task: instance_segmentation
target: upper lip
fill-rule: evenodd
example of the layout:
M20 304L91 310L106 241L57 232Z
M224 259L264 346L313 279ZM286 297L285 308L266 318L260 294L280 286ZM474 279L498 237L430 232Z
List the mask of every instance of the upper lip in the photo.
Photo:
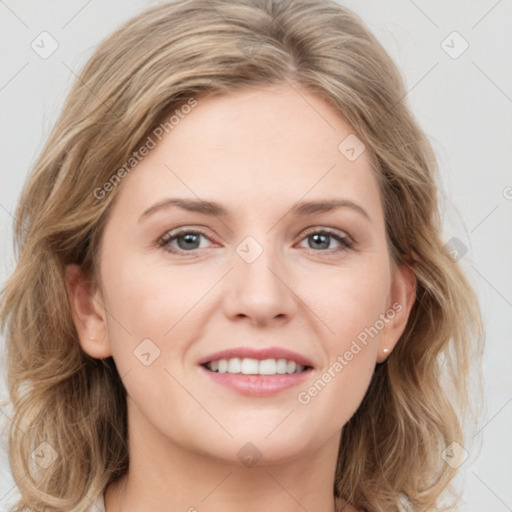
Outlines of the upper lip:
M201 359L198 364L203 365L210 362L222 359L241 358L239 359L250 358L259 360L270 359L285 359L293 361L306 367L306 366L313 367L313 363L306 357L291 350L279 347L256 348L245 346L222 350L214 353L213 353Z

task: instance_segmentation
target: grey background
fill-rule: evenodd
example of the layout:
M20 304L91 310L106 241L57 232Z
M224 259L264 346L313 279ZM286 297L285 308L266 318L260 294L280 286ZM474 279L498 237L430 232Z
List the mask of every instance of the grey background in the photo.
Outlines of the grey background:
M401 0L341 1L362 17L399 65L409 90L407 98L417 118L429 137L437 154L447 201L443 207L446 242L455 237L469 249L461 261L480 297L487 333L484 363L486 400L479 430L465 448L469 454L457 482L463 491L464 503L461 510L473 512L484 510L499 512L512 511L512 349L512 37L512 0L451 1ZM11 242L13 212L24 180L55 120L70 84L99 41L126 19L148 6L159 2L78 0L64 1L0 0L0 129L0 283L4 282L14 266ZM7 510L16 492L6 457L5 430L9 422L9 410L2 409L0 419L4 431L0 447L0 511ZM32 40L38 42L42 31L48 31L58 43L58 49L45 60L31 48ZM1 373L0 398L7 397ZM470 46L459 57L453 58L464 46L464 39Z

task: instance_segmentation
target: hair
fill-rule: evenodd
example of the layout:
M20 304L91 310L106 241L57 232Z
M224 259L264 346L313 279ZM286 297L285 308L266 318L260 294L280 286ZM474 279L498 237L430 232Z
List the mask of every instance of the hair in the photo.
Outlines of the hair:
M406 89L395 63L357 15L332 0L273 1L269 0L177 0L147 9L122 25L98 46L72 87L58 119L21 192L14 223L15 269L3 288L0 319L6 342L6 377L12 412L9 434L9 463L21 497L16 505L54 511L87 511L93 498L128 470L126 393L112 357L99 360L85 354L78 341L65 284L65 265L78 263L97 285L102 230L121 185L121 170L137 150L180 105L245 88L286 84L298 90L307 90L326 100L346 119L372 156L383 204L389 249L393 265L407 265L416 276L417 294L405 329L390 357L377 366L360 407L342 430L333 494L370 512L402 510L404 498L413 511L439 510L457 472L442 459L441 452L454 441L464 446L464 417L471 408L469 372L482 353L483 329L477 296L465 273L442 242L437 182L439 173L432 147L406 104ZM32 451L43 443L57 457L46 469L37 471L32 463Z

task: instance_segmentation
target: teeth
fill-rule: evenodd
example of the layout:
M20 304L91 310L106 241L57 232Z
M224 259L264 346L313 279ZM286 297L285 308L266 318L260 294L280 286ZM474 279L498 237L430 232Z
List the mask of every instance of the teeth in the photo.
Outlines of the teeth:
M265 360L261 360L259 363L259 374L262 375L272 375L276 374L276 360L274 359L267 359Z
M287 372L287 360L285 359L278 359L276 363L276 372L279 374L286 374Z
M241 360L238 358L233 358L228 360L227 374L228 373L240 373L241 369Z
M208 363L206 365L209 370L220 373L230 373L237 374L237 373L257 375L265 375L288 374L301 373L305 367L293 361L284 359L270 359L260 360L249 358L232 358L230 359L222 359Z
M259 372L259 365L258 360L246 358L243 358L241 364L241 373L246 374L258 374Z
M228 362L226 359L222 359L218 361L218 372L221 373L226 373L228 369Z

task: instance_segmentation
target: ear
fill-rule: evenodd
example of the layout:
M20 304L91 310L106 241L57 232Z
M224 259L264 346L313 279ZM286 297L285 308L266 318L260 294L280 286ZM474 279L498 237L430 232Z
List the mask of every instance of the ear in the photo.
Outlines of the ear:
M416 297L416 278L414 273L410 267L405 264L394 268L394 274L389 299L389 305L386 314L388 321L382 331L379 346L377 358L378 363L384 362L394 348L405 329L409 315Z
M73 320L78 334L80 344L85 353L94 358L100 359L108 357L112 355L107 334L107 325L105 311L103 304L103 300L99 289L93 289L91 281L79 265L73 264L67 266L65 270L65 275L66 287Z

